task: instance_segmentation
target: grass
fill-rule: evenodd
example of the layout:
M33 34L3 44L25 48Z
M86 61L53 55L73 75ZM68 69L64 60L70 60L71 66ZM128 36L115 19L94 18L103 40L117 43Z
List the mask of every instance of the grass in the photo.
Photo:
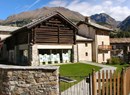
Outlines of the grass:
M63 76L87 76L90 72L91 74L93 67L96 71L102 68L95 66L82 63L76 63L74 64L67 64L59 65L60 67L60 75Z
M91 74L92 70L92 69L96 69L94 70L97 71L102 68L95 66L82 63L76 63L74 64L67 64L59 65L60 67L60 75L63 76L70 77L72 79L78 80L76 82L72 83L60 82L60 91L63 91L67 89L75 84L76 84L82 80L89 75L90 72Z
M129 64L121 64L123 65L119 64L116 64L112 65L111 63L111 66L117 67L116 71L119 72L123 71L122 70L122 68L128 68L126 67L130 66Z

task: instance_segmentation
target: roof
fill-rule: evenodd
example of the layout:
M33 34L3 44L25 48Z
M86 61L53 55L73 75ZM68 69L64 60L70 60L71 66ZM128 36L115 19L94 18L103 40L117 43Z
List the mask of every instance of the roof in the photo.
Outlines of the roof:
M130 38L111 38L110 41L111 44L113 44L116 43L114 44L119 43L130 43Z
M24 28L28 28L29 29L38 24L56 15L58 15L64 19L70 24L77 29L78 29L77 26L64 16L60 13L56 11L53 11L53 12L49 14L35 20L28 24L27 24L17 30L19 30ZM14 30L14 32L15 32L15 31Z
M114 30L106 27L93 22L89 22L89 24L99 29L108 30L108 31L112 31Z
M0 31L4 32L2 31L10 32L14 31L20 28L20 27L7 26L4 26L0 25Z
M98 24L90 21L89 22L81 21L76 25L85 24L91 26L98 29L109 31L113 31L113 29L108 28L104 26Z
M93 39L81 36L80 35L76 35L76 40L79 41L93 41Z

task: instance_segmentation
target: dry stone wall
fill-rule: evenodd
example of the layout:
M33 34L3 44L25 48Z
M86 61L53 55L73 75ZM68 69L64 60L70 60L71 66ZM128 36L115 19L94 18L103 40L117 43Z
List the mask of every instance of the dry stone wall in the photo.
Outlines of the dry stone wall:
M58 79L59 81L58 74L59 76L58 68L60 67L55 67L51 66L47 67L48 66L38 67L28 67L8 66L0 66L0 95L59 95L59 84Z

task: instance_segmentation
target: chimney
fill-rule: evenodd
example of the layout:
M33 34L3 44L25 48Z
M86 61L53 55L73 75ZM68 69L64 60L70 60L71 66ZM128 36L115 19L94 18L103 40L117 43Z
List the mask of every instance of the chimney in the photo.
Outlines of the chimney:
M90 17L85 17L85 22L89 23L90 21Z

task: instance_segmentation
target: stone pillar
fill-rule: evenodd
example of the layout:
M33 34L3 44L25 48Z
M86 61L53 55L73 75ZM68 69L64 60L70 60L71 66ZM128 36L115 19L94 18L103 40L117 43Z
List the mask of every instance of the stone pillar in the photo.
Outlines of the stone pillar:
M36 44L31 47L32 48L31 52L32 50L32 55L30 56L32 56L31 60L32 58L31 66L39 66L40 64L39 60L38 53L37 45Z
M78 62L78 56L77 45L73 45L73 61L74 63Z

